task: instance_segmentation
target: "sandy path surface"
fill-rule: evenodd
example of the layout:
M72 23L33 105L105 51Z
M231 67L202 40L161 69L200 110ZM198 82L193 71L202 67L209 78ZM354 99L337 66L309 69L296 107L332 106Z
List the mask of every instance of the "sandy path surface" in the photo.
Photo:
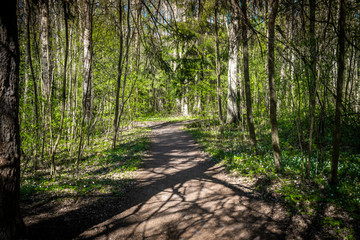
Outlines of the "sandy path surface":
M243 183L233 182L223 173L224 169L207 160L207 156L202 152L188 133L181 129L181 123L157 123L152 126L151 149L150 155L145 161L144 167L137 174L136 186L128 194L129 201L120 211L104 221L88 228L78 235L77 239L215 239L276 239L291 238L287 229L288 223L284 209L278 204L265 201L250 187Z

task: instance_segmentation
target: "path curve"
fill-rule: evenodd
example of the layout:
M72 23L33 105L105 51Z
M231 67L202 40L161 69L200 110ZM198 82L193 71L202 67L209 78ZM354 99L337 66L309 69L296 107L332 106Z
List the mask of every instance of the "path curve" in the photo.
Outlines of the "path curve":
M136 186L129 193L129 207L121 212L103 222L88 229L81 234L77 239L218 239L281 239L285 238L287 222L283 208L278 204L265 201L249 187L243 184L229 182L222 167L214 165L200 149L189 134L182 130L182 123L157 123L151 127L152 131L150 155L145 161L144 166L137 174Z

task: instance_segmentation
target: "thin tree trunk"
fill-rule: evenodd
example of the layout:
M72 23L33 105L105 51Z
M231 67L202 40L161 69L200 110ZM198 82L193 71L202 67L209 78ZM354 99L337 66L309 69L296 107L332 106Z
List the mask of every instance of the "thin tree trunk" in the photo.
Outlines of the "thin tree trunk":
M308 152L308 156L306 168L306 173L305 177L308 179L310 176L311 165L312 145L312 139L314 128L315 109L316 99L317 88L316 65L316 51L315 24L315 14L316 8L315 10L316 5L315 0L309 0L310 12L309 38L310 48L309 47L311 57L310 62L309 95L310 117L309 141Z
M128 0L127 13L127 25L126 46L126 50L124 58L122 56L122 41L123 43L122 34L122 15L120 21L121 25L120 29L121 31L120 35L121 35L120 43L121 42L120 50L121 50L119 57L119 64L116 94L115 119L114 120L114 129L113 148L117 147L116 146L117 135L121 118L125 105L125 104L130 97L132 92L132 88L127 99L125 101L125 90L127 81L128 67L129 58L130 40L130 35L131 31L130 24L130 0ZM119 112L119 93L121 86L122 88L121 104L121 108ZM121 79L123 68L124 70L124 75L122 87L121 84ZM122 14L122 7L121 0L120 0L119 4L120 4L121 11L120 14ZM125 70L124 67L124 63L125 65Z
M257 144L255 131L254 122L252 111L252 101L250 81L249 70L249 60L247 32L247 4L246 0L243 0L241 8L242 8L242 17L243 17L241 22L242 28L242 43L243 65L243 71L245 84L246 106L247 123L249 130L250 138L252 142L253 147L256 153L257 153Z
M58 145L62 135L64 122L64 118L66 109L66 94L67 78L66 80L67 72L68 53L69 49L68 30L68 24L67 3L65 0L63 3L64 16L65 28L65 52L64 63L63 74L62 95L62 107L61 112L60 127L58 135L51 152L51 167L50 172L53 177L56 173L56 170L55 157Z
M219 119L222 125L223 123L223 115L222 110L221 91L221 78L220 80L221 74L221 63L219 53L219 45L218 26L218 1L220 0L215 0L215 26L216 46L216 65L217 85L217 91L218 105L218 109Z
M76 59L73 63L73 70L74 74L72 82L73 86L73 101L71 101L72 113L71 133L71 139L74 140L76 139L76 133L75 135L76 129L76 114L78 106L78 92L77 94L78 76L77 62ZM76 53L77 49L77 43L75 40L74 47L74 53Z
M185 88L182 98L182 115L187 117L188 115L189 117L189 101L188 92L189 86L188 88L189 83L187 79L186 78L184 82ZM155 88L153 88L154 92L154 105L156 106L155 97ZM155 107L155 111L157 111L157 110Z
M338 41L338 57L337 61L338 65L337 86L336 91L336 105L334 126L333 143L333 149L331 165L331 174L329 184L333 185L337 184L338 178L337 179L338 167L339 155L340 151L341 133L341 122L342 102L343 88L345 65L345 37L346 15L345 7L346 1L344 0L340 0L340 10L338 28L339 26Z
M270 7L269 19L268 24L268 57L267 61L268 75L269 84L270 102L270 112L271 134L272 144L275 167L279 171L283 170L282 169L281 153L278 133L277 114L277 106L275 76L275 66L274 68L275 62L274 56L275 34L275 23L278 7L278 0L272 0Z
M202 111L202 90L201 85L204 81L204 54L200 51L197 53L199 54L201 59L200 62L200 68L198 73L197 71L195 82L196 92L194 101L196 112L199 113ZM202 21L203 9L202 5L201 0L197 0L197 20L199 25L200 33L200 34L204 34L205 33L201 30L202 28ZM202 38L198 38L197 42L197 46L200 47L202 44ZM199 84L200 82L200 86L199 88Z
M29 88L28 90L30 71L29 73L30 68L29 57L29 53L30 49L28 44L26 43L25 42L24 67L24 94L23 98L26 105L27 104L28 92ZM23 15L24 13L24 24L23 28L25 28L24 31L24 37L26 41L30 38L30 28L28 27L30 24L30 6L28 0L24 0ZM27 118L26 113L27 112L24 112L24 116L21 118Z
M136 0L135 4L136 4L135 9L136 13L135 14L135 19L136 29L134 35L135 33L135 48L134 46L135 60L134 65L135 77L138 78L139 71L140 51L140 25L141 9L140 0ZM136 86L136 90L135 103L136 101L135 107L135 111L138 111L139 105L139 100L138 102L139 94L139 90L138 86Z
M119 29L120 39L119 50L118 69L118 73L116 85L115 96L115 103L114 124L114 129L113 144L113 148L115 148L117 139L118 130L119 122L118 124L119 118L118 119L119 111L119 96L120 92L121 80L123 66L122 61L123 63L123 7L122 0L119 0Z
M83 108L85 116L85 122L89 123L91 118L92 104L92 93L91 95L92 87L91 73L92 55L92 11L91 0L83 0L84 16L84 34L83 38L84 48L84 56L83 75L84 79L83 82Z
M43 97L47 100L48 100L50 93L51 85L50 81L51 81L50 57L50 53L49 30L49 10L48 1L46 0L45 1L41 1L40 14L41 14L40 19L40 31L41 53L41 63L42 67L41 70L42 76L42 80L41 84Z
M131 31L130 24L130 7L128 7L127 14L127 29L126 44L125 63L124 75L122 87L121 106L121 108L118 117L118 124L117 128L119 128L119 124L125 107L126 102L128 101L132 93L133 88L132 87L127 98L126 100L125 97L125 92L127 80L128 73L129 59L129 55L130 43L129 45L130 39L130 35ZM128 0L128 6L130 6L130 0Z
M39 115L38 104L39 102L38 97L38 93L37 82L35 76L33 64L32 59L32 54L30 36L30 25L31 15L30 4L29 0L25 0L26 4L27 9L28 7L27 14L27 19L26 30L27 34L26 38L27 52L26 54L28 58L31 75L33 84L34 100L34 113L35 119L34 117L35 127L35 150L33 154L33 164L35 171L37 167L37 154L39 146Z

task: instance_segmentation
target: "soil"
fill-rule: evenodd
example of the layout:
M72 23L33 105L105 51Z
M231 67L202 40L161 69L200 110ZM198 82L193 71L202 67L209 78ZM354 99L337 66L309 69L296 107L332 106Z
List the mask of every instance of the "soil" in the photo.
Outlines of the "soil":
M182 130L182 123L152 123L151 148L142 168L136 174L136 178L131 188L122 196L96 196L74 199L61 199L59 204L44 204L40 203L30 208L23 206L24 220L28 228L30 239L208 239L292 239L305 238L311 233L312 238L322 238L314 233L314 229L301 218L289 215L278 199L265 197L255 190L256 185L252 182L241 178L233 178L226 174L223 167L214 163L199 147L188 133Z

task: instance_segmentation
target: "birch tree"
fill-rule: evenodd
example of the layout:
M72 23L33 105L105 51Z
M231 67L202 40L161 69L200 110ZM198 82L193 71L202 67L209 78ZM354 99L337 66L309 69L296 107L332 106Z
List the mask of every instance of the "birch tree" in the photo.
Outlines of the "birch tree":
M230 6L231 10L230 17L230 23L228 36L229 38L229 52L228 75L228 79L227 102L227 112L226 123L229 124L234 123L238 123L239 119L238 118L239 111L238 109L237 96L238 88L237 90L238 82L238 62L239 40L238 34L239 30L239 20L240 14L239 10L236 6L236 0L231 0L231 4Z
M85 116L85 122L89 122L91 118L92 104L92 93L91 95L92 88L91 73L92 51L92 0L83 0L83 15L84 23L83 21L84 32L83 36L84 52L83 75L84 80L83 81L83 108Z

